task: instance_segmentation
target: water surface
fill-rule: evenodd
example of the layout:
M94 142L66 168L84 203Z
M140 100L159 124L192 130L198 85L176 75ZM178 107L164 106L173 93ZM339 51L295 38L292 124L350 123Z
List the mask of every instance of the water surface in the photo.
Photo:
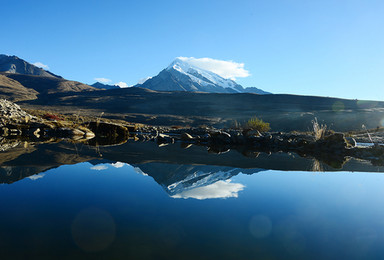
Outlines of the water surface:
M201 147L184 150L177 147L157 148L152 144L142 146L129 144L122 146L96 149L69 144L57 144L26 147L0 154L3 160L0 171L0 196L2 204L0 215L0 250L2 259L216 259L384 259L384 209L383 194L384 180L381 168L363 162L349 161L342 168L324 172L311 172L314 163L292 155L260 155L256 158L245 157L234 151L220 155L209 154ZM330 166L320 165L323 170Z

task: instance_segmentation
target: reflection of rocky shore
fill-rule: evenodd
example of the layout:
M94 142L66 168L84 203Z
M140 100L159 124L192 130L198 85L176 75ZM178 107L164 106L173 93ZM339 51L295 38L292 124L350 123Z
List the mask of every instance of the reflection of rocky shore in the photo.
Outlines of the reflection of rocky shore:
M0 169L0 183L5 183L10 184L26 178L36 179L42 177L41 172L42 173L50 169L51 168L43 167L28 167L8 166L1 166Z
M208 148L208 152L212 153L221 154L233 149L240 151L244 155L250 157L256 157L261 153L294 153L300 156L317 160L322 162L334 168L342 168L343 165L350 157L369 161L374 165L379 165L384 166L384 147L380 145L376 145L368 147L357 147L355 138L349 137L347 139L343 133L336 133L330 132L321 138L317 139L312 134L294 133L283 133L279 132L262 134L258 131L254 130L236 130L232 129L224 130L207 129L199 128L174 130L172 129L152 128L136 134L137 139L143 141L151 141L155 142L160 146L171 144L179 141L183 147L187 148L193 145L204 146Z
M170 144L166 146L160 146L155 142L139 142L131 139L122 145L110 146L91 146L80 143L72 143L66 142L35 144L23 142L16 147L0 153L1 172L0 177L0 183L11 183L24 178L56 167L84 162L91 162L95 164L103 162L120 162L133 165L151 176L164 187L170 187L170 194L176 194L177 187L192 187L191 183L213 183L217 180L225 181L240 172L245 173L251 173L262 170L305 171L341 171L384 172L384 167L373 165L368 161L346 157L344 163L341 168L335 168L311 157L303 157L293 153L278 152L274 153L259 152L247 150L243 147L233 148L224 153L218 154L208 152L205 146L193 145L185 150L183 143Z

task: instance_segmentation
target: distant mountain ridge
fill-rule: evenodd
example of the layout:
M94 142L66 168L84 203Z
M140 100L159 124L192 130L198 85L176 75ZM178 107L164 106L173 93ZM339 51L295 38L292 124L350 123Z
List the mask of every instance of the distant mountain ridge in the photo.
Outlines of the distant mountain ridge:
M79 82L67 80L62 78L50 77L45 77L41 76L17 74L0 72L0 98L4 98L15 102L19 101L34 100L48 95L60 93L64 94L67 93L75 93L87 91L101 91L101 90L85 84Z
M2 54L0 54L0 72L4 72L18 74L31 75L47 77L61 78L63 78L43 69L36 66L27 62L24 60L16 56L10 56Z
M91 85L91 86L98 89L103 89L107 90L114 89L119 89L120 87L116 85L112 85L100 83L101 82L97 82Z
M197 92L220 93L245 93L268 94L270 93L257 88L245 88L230 79L226 79L213 72L196 67L181 59L177 58L165 69L161 71L158 75L147 80L144 83L135 85L134 87L139 87L159 91L182 91Z
M11 101L17 101L34 100L39 97L51 94L90 91L100 90L90 86L79 82L68 80L36 66L16 56L11 56L0 54L0 98L5 98Z
M11 101L36 99L38 94L50 94L62 92L77 92L97 90L102 90L119 89L120 87L116 85L110 85L97 82L90 86L79 82L72 81L68 81L57 75L36 66L16 56L12 56L0 54L0 72L3 76L0 82L0 97L9 98ZM188 63L187 61L177 58L165 69L160 72L157 76L150 78L142 83L134 86L157 91L178 91L216 93L245 93L270 94L270 93L254 87L244 88L231 79L226 79L210 71L202 69ZM15 97L12 97L13 87L17 88ZM4 77L6 77L15 81L8 80ZM35 90L35 92L31 91L30 89Z

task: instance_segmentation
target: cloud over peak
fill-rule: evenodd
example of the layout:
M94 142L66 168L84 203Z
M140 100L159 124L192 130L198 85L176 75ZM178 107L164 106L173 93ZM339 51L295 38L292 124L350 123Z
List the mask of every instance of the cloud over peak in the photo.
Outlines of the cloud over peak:
M44 64L40 62L36 62L32 64L35 66L46 70L49 70L49 66Z
M95 81L105 84L109 83L113 80L111 80L107 78L101 78L103 77L99 78L94 78Z
M204 58L184 57L177 57L181 60L199 68L213 72L219 75L224 78L229 78L234 79L239 77L241 78L250 76L250 72L244 69L244 63L239 63L232 61L228 61L220 60L209 58Z

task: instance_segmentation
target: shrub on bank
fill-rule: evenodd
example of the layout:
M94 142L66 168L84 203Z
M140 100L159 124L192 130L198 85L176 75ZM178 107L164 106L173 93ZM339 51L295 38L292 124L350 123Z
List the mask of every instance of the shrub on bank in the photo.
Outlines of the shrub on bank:
M270 124L265 122L262 120L256 117L252 117L254 118L249 119L245 125L245 127L243 128L248 129L257 130L260 132L266 132L270 130Z

